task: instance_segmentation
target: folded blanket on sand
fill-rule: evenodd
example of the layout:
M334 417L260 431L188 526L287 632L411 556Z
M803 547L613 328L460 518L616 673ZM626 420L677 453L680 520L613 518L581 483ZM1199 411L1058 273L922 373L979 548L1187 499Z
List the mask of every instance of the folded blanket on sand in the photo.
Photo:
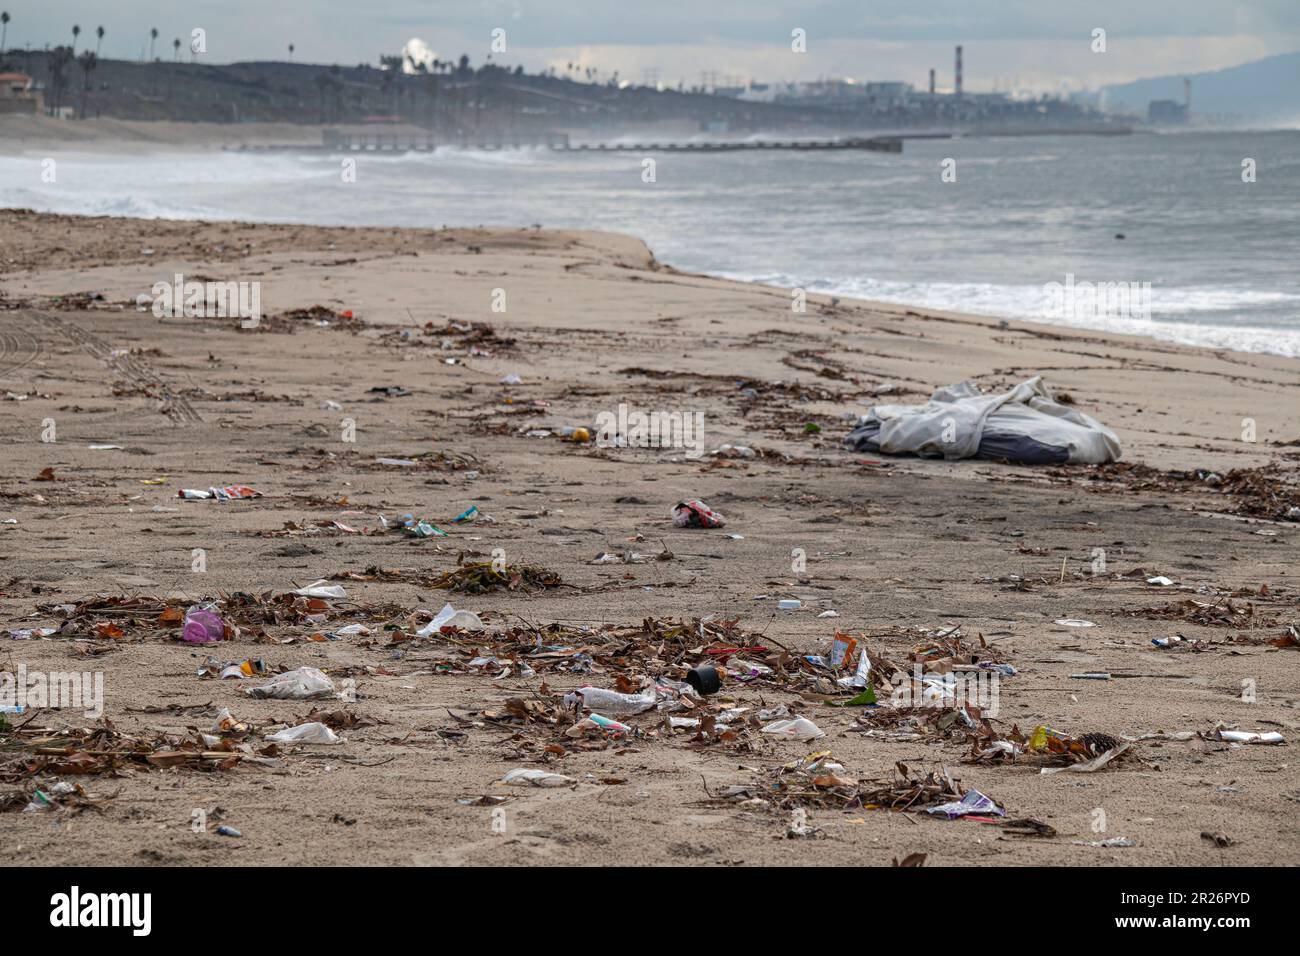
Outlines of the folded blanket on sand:
M974 383L965 381L936 390L927 404L917 406L875 405L844 441L857 451L915 455L923 457L1005 459L1024 464L1101 463L1119 460L1122 451L1114 433L1091 417L1055 401L1038 375L1001 394L983 395Z

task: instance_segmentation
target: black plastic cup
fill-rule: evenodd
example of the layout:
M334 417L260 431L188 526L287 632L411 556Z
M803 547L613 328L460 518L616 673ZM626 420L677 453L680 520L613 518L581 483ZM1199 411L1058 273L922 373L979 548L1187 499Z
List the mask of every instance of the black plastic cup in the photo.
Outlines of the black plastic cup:
M722 686L718 670L712 665L705 664L696 666L689 671L686 677L686 682L702 696L707 696L718 692Z

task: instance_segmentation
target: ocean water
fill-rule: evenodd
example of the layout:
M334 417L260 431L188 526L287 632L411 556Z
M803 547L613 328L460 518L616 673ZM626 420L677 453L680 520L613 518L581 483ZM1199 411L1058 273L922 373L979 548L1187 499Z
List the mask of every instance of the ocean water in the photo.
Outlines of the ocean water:
M1300 356L1300 131L960 139L906 142L903 155L840 151L564 155L541 150L486 152L445 148L430 154L358 155L357 182L343 183L339 158L313 154L165 151L148 154L56 152L57 182L43 182L40 153L0 155L0 206L103 215L401 226L542 226L620 231L643 237L660 260L684 269L840 295L1148 335L1189 344ZM1087 289L1086 283L1132 283L1126 298L1062 297L1061 288ZM643 155L655 157L655 182L643 181ZM942 164L955 159L956 182L941 181ZM1241 181L1245 159L1254 159L1256 182Z

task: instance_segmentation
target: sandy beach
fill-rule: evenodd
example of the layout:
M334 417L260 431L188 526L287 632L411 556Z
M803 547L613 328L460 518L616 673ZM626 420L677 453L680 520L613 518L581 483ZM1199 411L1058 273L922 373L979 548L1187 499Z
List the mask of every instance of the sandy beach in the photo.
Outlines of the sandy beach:
M659 261L634 237L592 232L372 229L69 217L0 210L0 521L0 599L0 667L104 673L104 724L63 709L13 716L0 744L0 816L15 860L55 864L499 864L882 865L920 852L931 865L1281 865L1299 862L1300 648L1285 638L1300 619L1295 508L1300 502L1299 360L818 296L792 314L790 291L687 274ZM1123 756L1097 772L1044 774L1044 758L976 759L966 726L890 723L884 708L833 707L818 683L785 678L803 654L824 654L838 628L893 663L939 639L1015 670L998 683L998 733L1049 728L1133 740ZM962 378L1000 390L1034 375L1118 434L1123 465L1042 468L859 455L841 448L849 420L877 402L913 403ZM655 711L624 718L634 731L614 739L568 736L562 696L585 685L629 690L637 677L681 677L710 632L718 623L775 676L726 682L693 726L673 728ZM986 822L771 797L781 765L829 750L845 781L942 772L993 799L1007 816ZM607 448L560 437L619 407L703 414L703 457L675 448ZM138 298L179 274L190 280L258 283L263 319L158 317ZM244 689L264 682L197 677L209 656L223 663L260 657L272 672L310 666L355 689L355 701L259 700ZM553 571L562 584L468 593L437 588L438 577L501 553L510 567ZM238 633L216 645L185 644L164 610L244 594ZM186 762L101 756L127 737L168 753L210 731L222 707L250 728ZM343 744L266 747L265 734L326 711ZM411 637L445 601L479 614L486 630ZM808 742L774 739L757 715L779 709L812 720L826 735ZM698 497L727 517L722 530L674 528L673 504ZM504 634L538 645L577 648L593 663L509 657ZM303 610L274 597L324 578L347 597ZM409 513L441 527L447 537L415 538L381 528L380 519ZM572 777L567 786L528 789L496 783L516 767ZM1217 727L1284 735L1282 746L1236 745L1213 738ZM179 500L179 489L253 487L251 501ZM20 812L61 780L83 788L55 810ZM707 733L723 708L746 708L724 733ZM725 444L755 449L752 459L707 454ZM45 627L59 632L15 641L10 631Z

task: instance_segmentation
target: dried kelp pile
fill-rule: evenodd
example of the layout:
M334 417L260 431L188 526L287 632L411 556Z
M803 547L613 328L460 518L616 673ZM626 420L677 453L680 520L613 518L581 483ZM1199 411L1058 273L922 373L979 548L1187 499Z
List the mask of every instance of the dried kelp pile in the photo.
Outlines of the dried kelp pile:
M1164 493L1200 493L1224 496L1232 500L1223 510L1233 514L1278 521L1300 521L1300 469L1286 469L1278 462L1255 468L1235 469L1220 473L1204 469L1185 471L1163 471L1135 462L1117 462L1099 465L1070 466L1048 469L1045 473L1053 479L1070 484L1080 484L1092 490L1139 491L1156 491Z

